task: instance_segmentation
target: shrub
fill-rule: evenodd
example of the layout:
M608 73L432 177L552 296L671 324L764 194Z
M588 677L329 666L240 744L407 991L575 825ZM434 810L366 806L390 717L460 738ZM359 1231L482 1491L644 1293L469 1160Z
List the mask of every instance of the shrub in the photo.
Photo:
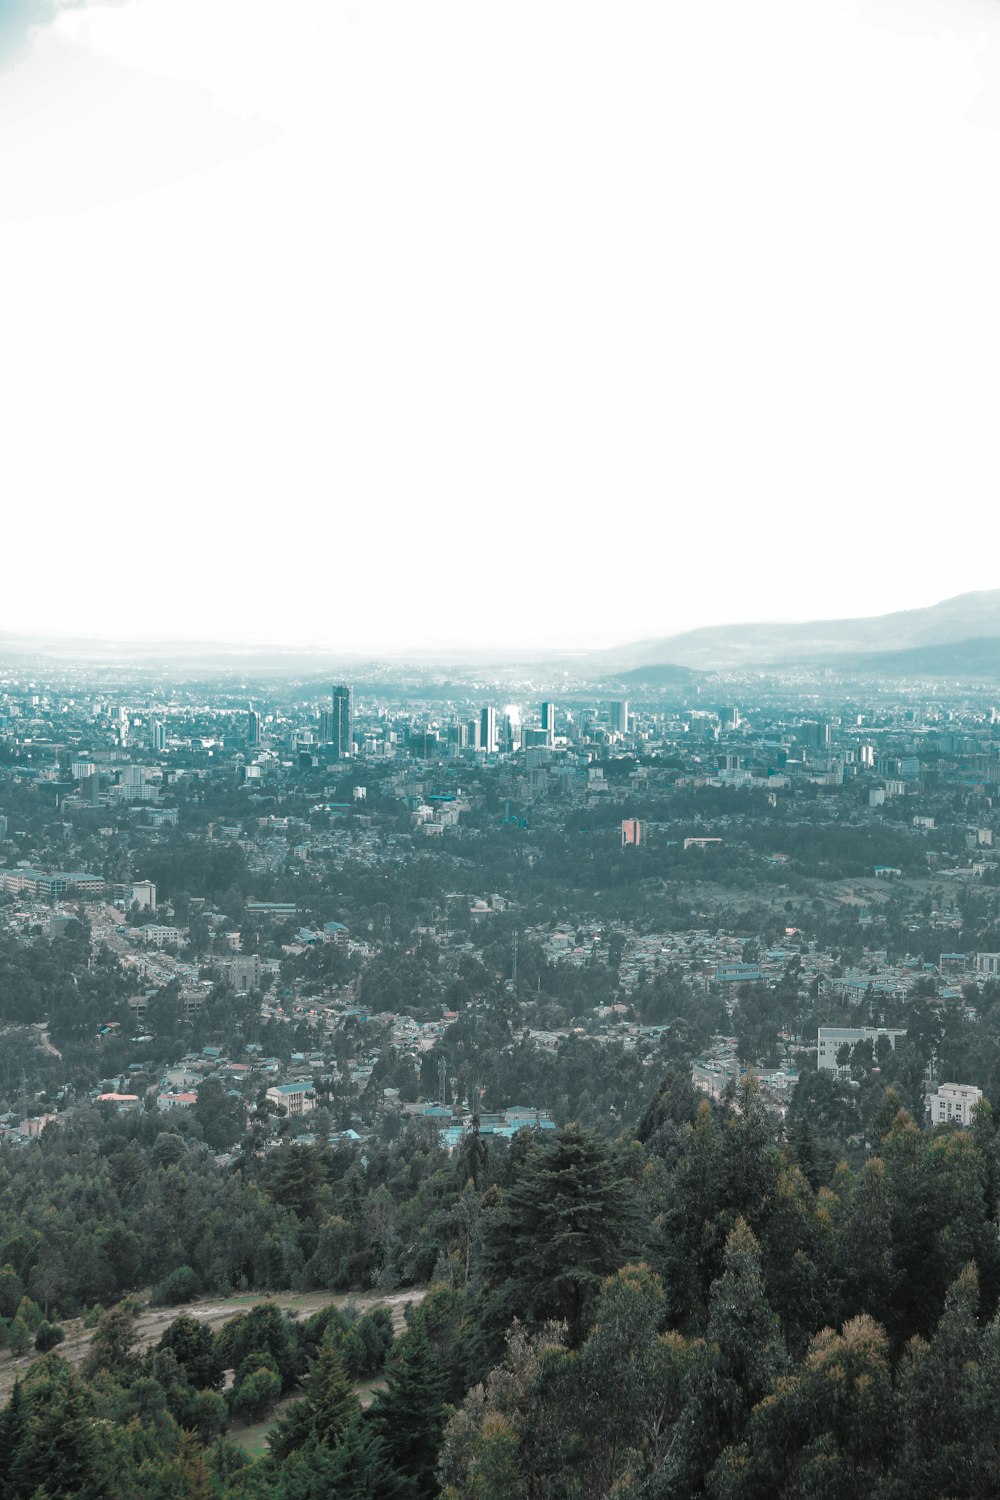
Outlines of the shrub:
M62 1327L43 1319L37 1330L35 1338L35 1347L36 1351L43 1354L48 1352L65 1339L65 1333Z
M189 1302L197 1296L198 1286L196 1274L190 1266L184 1265L168 1274L153 1290L150 1301L152 1305L161 1306Z

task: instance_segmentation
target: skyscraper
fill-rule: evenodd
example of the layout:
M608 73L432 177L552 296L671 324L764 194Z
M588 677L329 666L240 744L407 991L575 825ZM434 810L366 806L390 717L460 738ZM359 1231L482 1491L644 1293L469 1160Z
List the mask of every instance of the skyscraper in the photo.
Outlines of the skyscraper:
M556 704L550 702L543 702L541 706L541 729L547 733L547 743L551 745L554 741Z
M494 706L485 706L481 712L481 746L488 753L496 753L498 746L497 723L497 713Z
M247 741L249 745L254 746L258 745L260 741L261 722L259 713L251 708L248 713L247 728Z
M353 751L353 700L352 687L342 684L334 686L332 694L332 707L329 742L334 750L334 758L339 760L350 756Z
M628 722L629 708L627 700L618 700L612 702L610 706L610 725L613 731L623 733L628 733Z
M165 745L165 732L162 724L156 717L149 717L149 741L151 750L155 753L163 752Z

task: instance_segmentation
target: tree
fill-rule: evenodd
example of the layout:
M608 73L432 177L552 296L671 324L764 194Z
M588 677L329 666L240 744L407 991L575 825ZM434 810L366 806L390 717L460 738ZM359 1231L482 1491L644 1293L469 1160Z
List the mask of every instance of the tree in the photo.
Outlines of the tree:
M69 1500L69 1496L95 1500L104 1493L101 1456L94 1424L87 1410L82 1383L59 1356L48 1353L32 1369L24 1385L28 1412L23 1434L11 1465L10 1482L16 1496L30 1496L40 1487L51 1500Z
M275 1156L269 1191L275 1201L291 1209L300 1220L318 1218L318 1195L325 1179L320 1156L311 1146L293 1145Z
M251 1421L258 1420L279 1397L282 1389L282 1380L273 1357L269 1352L256 1350L248 1353L237 1369L233 1386L227 1396L233 1412Z
M478 1275L483 1291L478 1319L491 1353L502 1346L503 1333L515 1316L533 1330L550 1321L566 1321L570 1344L578 1344L586 1331L593 1303L605 1277L614 1272L626 1257L637 1235L638 1209L631 1181L619 1170L609 1149L594 1135L571 1124L547 1139L533 1141L512 1186L484 1209L479 1226Z
M504 1358L485 1380L468 1392L460 1408L450 1415L442 1444L438 1472L444 1500L519 1500L535 1488L527 1474L525 1445L522 1441L523 1413L540 1404L533 1401L536 1376L542 1357L565 1349L563 1330L551 1325L531 1336L518 1321L508 1331Z
M28 1415L26 1400L21 1380L16 1378L9 1401L0 1414L0 1493L6 1494L9 1476L26 1428Z
M210 1329L187 1314L180 1314L166 1329L160 1339L157 1349L170 1351L187 1380L197 1389L218 1389L222 1381L223 1368L216 1342Z
M628 1266L606 1281L595 1308L595 1323L576 1358L566 1361L567 1417L578 1431L583 1461L575 1464L595 1498L610 1493L629 1476L656 1470L666 1452L673 1426L680 1414L687 1351L683 1339L659 1333L667 1305L661 1282L645 1265Z
M899 1403L903 1431L896 1468L898 1477L894 1489L900 1500L932 1495L971 1497L985 1493L995 1468L983 1466L984 1448L991 1462L995 1459L998 1422L992 1411L985 1410L980 1396L982 1339L978 1321L979 1284L975 1264L968 1265L948 1291L943 1312L930 1344L916 1335L907 1347L899 1374Z
M46 1353L53 1349L65 1339L65 1331L61 1326L43 1320L36 1333L35 1342L35 1349L41 1353Z
M360 1404L347 1375L335 1338L328 1332L310 1369L308 1381L306 1402L310 1412L312 1432L317 1441L327 1446L333 1446L343 1437L350 1424L360 1414Z
M445 1418L444 1399L445 1382L438 1360L422 1324L418 1323L405 1331L397 1341L386 1364L386 1386L378 1395L371 1412L377 1433L383 1441L390 1467L405 1477L412 1500L423 1500L434 1493L434 1472Z
M130 1301L124 1301L104 1312L95 1331L82 1369L88 1378L105 1369L119 1382L124 1382L138 1370L138 1361L134 1352L138 1339L136 1324L135 1305Z
M755 1404L743 1438L723 1451L708 1477L706 1491L713 1500L797 1500L805 1495L830 1500L852 1500L855 1496L885 1493L880 1489L892 1456L893 1405L888 1340L883 1329L867 1316L848 1321L840 1335L827 1327L814 1337L804 1362L778 1384L770 1397Z
M221 1329L218 1338L219 1358L237 1371L250 1355L259 1358L263 1354L269 1355L280 1377L281 1388L287 1390L295 1383L299 1370L297 1348L288 1323L275 1302L264 1302L255 1306L247 1313L231 1320Z
M777 1319L766 1298L761 1267L760 1247L745 1222L739 1221L726 1242L723 1275L713 1283L709 1297L710 1311L704 1345L693 1364L687 1397L677 1425L677 1437L662 1467L664 1493L677 1497L698 1495L721 1451L740 1438L752 1408L767 1397L789 1365Z

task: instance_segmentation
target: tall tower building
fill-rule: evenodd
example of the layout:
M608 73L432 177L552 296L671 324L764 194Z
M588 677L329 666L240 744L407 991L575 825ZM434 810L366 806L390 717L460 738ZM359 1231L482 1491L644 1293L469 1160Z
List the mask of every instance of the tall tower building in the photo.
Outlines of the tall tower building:
M547 744L552 745L554 741L556 705L551 702L543 702L541 706L541 726L547 737Z
M162 724L156 717L150 717L149 724L149 739L150 747L153 753L159 753L163 751L165 746L165 732Z
M618 700L612 702L610 706L610 725L613 731L620 733L627 733L628 727L629 706L627 700Z
M335 758L339 760L350 756L353 751L353 698L352 687L342 684L334 686L332 696L331 729L329 743L333 746Z
M260 744L261 724L261 718L259 713L251 708L248 713L247 724L247 741L250 746L256 746Z
M496 707L486 705L481 712L481 747L488 753L495 753L498 748L497 715Z

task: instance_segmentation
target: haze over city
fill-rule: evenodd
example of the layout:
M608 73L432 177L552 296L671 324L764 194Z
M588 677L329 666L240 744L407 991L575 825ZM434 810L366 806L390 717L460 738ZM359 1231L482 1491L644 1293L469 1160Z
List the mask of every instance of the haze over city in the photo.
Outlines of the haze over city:
M4 424L5 573L0 628L47 635L322 643L339 649L597 647L719 622L875 615L997 584L993 558L974 536L996 505L1000 238L1000 128L1000 11L986 0L632 5L616 16L597 4L332 4L322 0L148 0L67 5L23 0L3 14L0 129L12 148L0 159L0 262L9 291L0 368Z
M1000 0L0 0L0 1220L0 1500L978 1500L1000 1494L1000 578L994 541L1000 461Z

